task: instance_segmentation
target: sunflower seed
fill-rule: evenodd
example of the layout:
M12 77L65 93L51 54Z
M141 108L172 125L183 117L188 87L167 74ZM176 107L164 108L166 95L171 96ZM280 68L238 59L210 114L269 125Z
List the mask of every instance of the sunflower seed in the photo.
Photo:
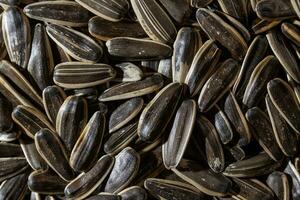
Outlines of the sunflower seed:
M291 188L292 186L291 195L292 199L298 199L300 197L300 193L299 189L300 185L300 175L296 168L295 167L292 163L293 162L289 161L285 169L284 168L284 173L288 174L291 179Z
M213 40L208 40L200 47L193 60L191 64L191 66L187 74L186 78L184 82L189 86L189 89L191 96L195 96L198 93L205 83L216 69L217 67L217 63L219 60L221 54L221 50L218 47L214 42Z
M131 4L139 22L143 28L150 38L156 41L159 41L163 43L172 43L174 40L176 36L177 32L176 28L172 21L167 14L159 4L154 0L131 0Z
M117 193L119 192L127 186L133 179L136 175L139 168L140 161L140 157L138 153L133 149L129 147L127 147L121 151L115 158L115 162L112 170L106 183L104 191L106 192L113 193Z
M300 47L300 32L299 27L296 26L296 25L286 22L285 22L281 24L281 30L283 34L295 44L299 47Z
M4 158L0 158L0 182L1 182L8 179L13 177L23 172L28 169L28 165L25 157L8 157Z
M54 66L54 62L51 48L50 44L45 28L42 24L38 24L35 26L30 57L28 64L27 70L31 75L35 82L38 86L41 91L42 91L48 86L51 84L51 77Z
M43 90L43 100L44 108L48 117L52 123L55 123L56 121L57 115L61 106L67 97L64 91L59 87L54 85L55 86L49 86Z
M75 175L71 167L69 166L68 159L65 148L60 140L59 136L48 129L42 129L36 133L35 136L35 144L38 151L41 156L54 171L62 178L67 181L69 181L73 179Z
M12 105L1 93L0 96L0 132L4 132L11 131L13 127L13 121L11 115L11 113L13 109Z
M48 24L46 28L46 30L50 38L73 58L80 61L85 62L93 63L98 61L102 56L103 52L102 48L98 43L88 36L83 33L70 28L65 27L60 25Z
M183 91L184 86L179 83L171 83L164 87L148 104L143 111L140 117L138 127L138 134L142 141L153 142L162 135L162 134L175 112L180 101Z
M219 109L218 108L218 112L214 115L214 125L219 135L220 139L223 144L227 144L232 141L234 133L231 127L231 125L227 117L223 111Z
M280 200L286 200L290 199L290 185L287 174L281 172L275 171L269 175L266 181L266 182L268 185L274 192L278 198Z
M267 86L268 92L269 95L272 102L276 108L280 113L282 116L292 128L293 130L299 134L300 134L300 125L298 120L300 119L300 107L296 97L291 87L284 81L281 79L277 78L270 81Z
M115 58L119 59L117 60L134 61L153 60L162 59L168 57L172 54L172 48L168 45L155 41L147 39L142 39L126 37L117 37L107 41L106 44L109 54Z
M45 170L41 170L33 171L28 178L28 186L31 191L36 192L40 194L64 194L64 188L66 187L67 183L67 182L49 169Z
M179 31L173 46L174 50L172 58L172 65L173 81L183 83L186 76L192 63L194 57L198 50L201 46L202 45L202 41L201 36L199 30L193 29L189 27L184 27L179 30Z
M116 75L115 70L110 66L106 64L93 64L78 62L68 62L66 63L61 63L57 65L54 70L53 79L56 84L61 87L65 88L74 89L91 87L108 82L108 81L113 79Z
M111 39L115 37L128 37L139 38L143 38L147 37L147 35L139 23L134 22L126 20L122 20L121 22L111 22L100 17L97 16L90 19L88 25L88 29L90 34L97 39L106 41Z
M141 97L136 97L138 98L133 98L127 101L116 108L112 113L110 117L109 124L109 132L111 133L119 129L125 125L134 118L138 115L143 107L144 101Z
M27 189L27 180L28 174L24 173L19 175L18 175L3 182L2 183L0 186L0 198L1 200L10 199L23 199L26 193Z
M102 140L105 132L105 115L99 111L98 111L93 114L93 115L86 126L83 130L73 148L69 161L71 167L76 171L85 171L89 169L94 163L96 160L102 144Z
M277 19L284 19L293 17L297 14L294 11L290 1L278 0L260 0L256 5L256 12L259 18L260 17L262 19L272 20Z
M31 42L30 27L29 22L27 18L23 13L23 12L16 7L10 7L4 11L2 15L2 31L5 44L9 57L12 62L25 69L27 68L28 61L30 56L30 46Z
M253 30L255 34L259 34L264 33L270 30L275 27L281 23L281 20L271 20L273 21L267 20L261 20L259 21L252 26L252 30Z
M240 61L243 60L244 57L248 48L247 44L241 35L232 26L228 24L216 14L209 10L204 8L199 8L196 14L196 17L201 27L211 39L215 40L222 44L223 46L227 48L233 57L234 58ZM225 34L219 34L221 33L227 33Z
M76 27L81 26L85 26L87 23L90 17L90 15L88 11L82 7L77 3L72 1L63 1L59 0L61 1L45 1L32 3L28 5L24 8L24 12L28 17L33 19L51 23L56 24L68 26L72 26Z
M160 89L163 85L163 78L160 74L155 74L151 76L144 79L140 81L134 82L122 83L114 86L108 89L101 94L99 98L99 101L112 101L119 100L128 99L141 96L152 93Z
M176 168L182 158L193 130L193 126L195 121L196 115L196 102L193 100L185 100L178 109L175 117L171 131L167 140L162 146L162 155L165 167L168 169L172 168Z
M132 63L126 62L125 62L115 65L115 66L121 70L116 72L118 73L117 74L115 79L114 77L114 81L125 82L132 82L141 80L143 76L143 72L139 67Z
M75 144L86 124L88 119L87 101L84 98L75 96L69 96L64 102L60 108L56 119L56 130L59 136L62 140L66 148L68 154L71 152Z
M113 22L120 21L128 11L129 9L129 2L126 0L113 0L109 1L103 0L76 0L76 2L94 14L106 20L113 21Z
M4 157L2 158L9 157L23 157L24 155L20 146L21 145L8 143L2 143L1 141L0 146L0 157Z
M122 191L117 195L120 195L122 198L122 200L146 200L147 198L147 192L142 188L138 186L134 186L130 187Z
M172 78L172 60L171 58L168 58L160 60L157 72L163 75L168 78Z
M206 82L201 91L198 100L198 105L201 113L202 112L206 112L212 108L216 103L232 86L237 77L239 70L240 70L240 66L238 62L232 59L228 59L216 70Z
M114 164L114 158L108 155L104 155L106 156L101 157L97 162L90 170L85 173L83 172L67 185L64 191L65 194L68 199L79 199L77 200L84 199L91 194L98 186L102 184L102 183L109 174Z
M223 12L226 13L240 21L246 24L248 23L248 18L247 5L247 1L229 0L218 0L218 2Z

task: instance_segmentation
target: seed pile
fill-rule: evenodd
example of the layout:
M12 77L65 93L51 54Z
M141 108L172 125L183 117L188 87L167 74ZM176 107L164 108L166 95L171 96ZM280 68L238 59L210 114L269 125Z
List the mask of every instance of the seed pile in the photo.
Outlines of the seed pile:
M0 0L1 9L0 24L0 200L28 199L35 200L71 199L106 200L137 200L156 199L181 200L300 200L300 154L299 150L300 122L300 0L86 0L64 1Z

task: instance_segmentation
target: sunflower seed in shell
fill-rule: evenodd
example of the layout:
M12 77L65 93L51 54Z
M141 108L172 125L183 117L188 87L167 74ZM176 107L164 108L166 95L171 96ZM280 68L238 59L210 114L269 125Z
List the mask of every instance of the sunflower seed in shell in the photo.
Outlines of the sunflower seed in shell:
M275 162L267 153L263 152L259 154L249 158L235 162L226 167L225 171L223 173L225 176L241 178L247 178L251 177L260 176L271 173L281 165L281 162Z
M6 57L7 53L7 52L4 39L3 35L2 24L2 14L0 14L0 59L4 59Z
M40 170L34 171L29 175L28 180L28 186L31 191L36 192L40 194L64 194L64 189L68 183L68 182L63 179L49 169L45 170Z
M182 22L190 16L191 12L190 6L189 5L189 1L175 0L159 0L159 2L173 20L174 22L175 20L177 24L182 24Z
M56 133L54 133L48 129L42 129L36 133L35 136L35 144L38 151L41 156L54 171L62 178L67 181L69 181L73 179L75 175L72 168L70 166L68 162L68 159L66 151L59 137Z
M198 8L202 8L208 6L211 2L212 4L213 0L190 0L190 3L191 7Z
M291 127L294 131L300 134L300 125L299 121L300 117L300 106L298 101L293 90L289 85L289 84L282 80L283 79L275 78L268 83L267 87L268 93L272 102L276 108Z
M43 91L47 86L51 85L51 77L54 66L54 62L51 48L50 44L45 28L42 24L36 24L33 37L32 44L31 52L28 64L27 70L38 86L41 91Z
M273 30L267 34L267 38L270 46L273 52L280 62L286 71L296 82L300 83L300 69L296 66L298 66L298 62L290 45L286 39L279 31Z
M120 195L108 193L100 192L102 193L100 193L97 195L88 197L88 198L85 199L87 200L120 200L123 198Z
M3 60L1 61L0 62L0 73L1 73L13 82L17 87L21 89L23 93L24 93L29 97L35 102L39 105L42 106L42 99L40 95L38 93L33 87L30 82L26 78L19 70L7 61Z
M273 160L278 161L280 161L283 157L283 155L276 141L273 131L271 123L268 117L262 110L257 107L253 107L247 111L245 115L249 123L253 129L253 134L254 138L258 141L261 146Z
M20 105L15 108L14 109L12 113L12 118L16 124L20 126L23 130L30 138L34 138L35 134L40 130L43 128L47 128L54 131L55 130L50 122L49 122L47 117L42 113L35 108L21 105Z
M258 105L263 96L267 93L267 91L266 87L268 82L275 77L276 77L277 73L281 67L281 66L277 58L272 55L265 57L255 68L252 73L246 88L245 91L243 99L243 104L247 106L249 108L251 108Z
M69 161L71 167L76 171L85 171L89 169L94 163L96 160L102 144L102 140L105 132L105 115L99 111L97 111L92 116L80 135L76 143L73 148Z
M31 36L30 31L30 27L29 22L27 18L19 8L15 7L10 7L4 11L2 15L2 32L6 48L10 59L12 63L14 63L23 68L26 69L30 55Z
M283 34L295 44L299 47L300 47L300 31L299 27L298 27L295 25L291 23L285 22L281 24L281 30Z
M11 115L11 113L13 109L12 104L7 100L9 99L5 98L1 93L0 95L0 132L4 132L11 131L13 127L13 121Z
M23 172L28 169L28 165L25 157L6 157L4 158L0 158L0 182L13 177Z
M233 195L234 197L234 199L241 199L254 200L261 199L268 200L272 200L276 199L271 189L266 186L265 184L260 181L256 179L244 179L232 178L233 182L237 185L237 194Z
M216 14L209 10L204 8L199 8L196 14L196 17L200 26L206 33L210 38L217 41L222 45L227 48L233 57L234 58L240 61L243 60L244 57L248 48L248 46L244 39L240 34L235 28L228 24ZM224 34L219 34L219 33L223 33Z
M151 76L144 79L140 81L124 83L119 84L112 87L108 89L101 94L99 98L99 101L104 101L102 102L108 101L112 101L119 100L128 99L141 96L152 93L160 89L163 85L164 81L162 76L158 74L155 74Z
M136 175L139 168L140 162L140 157L138 153L133 149L131 147L127 147L121 151L115 158L115 162L112 170L106 183L104 190L106 192L113 193L117 193L119 192L127 186L133 180Z
M293 156L297 153L298 147L298 142L296 134L281 115L280 113L274 105L270 98L268 94L267 94L265 98L266 105L267 109L270 119L275 137L277 142L283 153L287 156Z
M267 20L261 20L259 21L252 26L252 29L255 34L259 34L264 33L270 30L275 27L281 23L281 20L271 20L273 21Z
M138 115L143 107L144 101L141 97L137 97L128 100L116 108L112 113L110 117L109 124L109 132L111 133L119 129L125 125L134 118Z
M91 18L88 23L88 29L90 34L94 37L100 40L106 41L115 37L128 37L139 38L143 38L147 37L147 35L139 23L130 21L128 20L123 20L119 22L111 22L100 17L96 16L92 18Z
M259 18L268 20L292 18L293 17L296 15L290 2L291 1L279 0L260 0L256 5L256 12Z
M129 9L129 2L126 0L113 0L109 1L103 0L76 0L76 2L94 14L106 20L114 22L120 21L127 13Z
M172 169L173 172L182 179L195 187L202 192L209 195L214 196L223 196L227 195L230 192L232 184L231 180L221 174L214 173L213 171L204 168L200 165L197 163L193 161L186 160L185 163L183 163L176 168Z
M9 179L3 182L2 183L0 186L0 198L1 200L10 199L23 199L26 193L27 189L27 179L28 175L27 173L23 173Z
M61 87L70 89L74 89L91 87L108 82L108 81L113 79L116 75L116 71L110 66L106 64L94 64L78 62L67 62L65 63L61 63L55 66L53 77L55 84Z
M67 97L67 96L63 90L63 89L55 85L51 86L49 86L43 90L43 102L44 108L48 117L52 123L55 123L56 121L57 115L61 106Z
M277 171L273 171L268 177L266 181L267 185L272 189L279 200L289 200L290 198L290 188L289 177L284 173Z
M45 1L32 3L28 5L24 8L24 13L30 18L50 23L74 27L84 26L87 25L90 16L89 12L77 3L72 1L64 1L58 0L60 1Z
M203 198L204 200L205 196L205 195L191 185L183 182L171 180L152 178L147 178L144 183L144 187L154 196L159 199L173 199L171 198L178 200L199 200Z
M211 76L206 82L203 87L200 93L198 100L198 105L201 113L202 112L206 112L212 108L221 97L227 92L228 92L234 83L236 79L240 69L240 66L238 62L230 58L223 63L222 64Z
M172 128L170 133L166 141L162 146L162 155L165 167L168 169L172 168L176 168L183 156L186 148L187 148L188 142L192 133L196 116L196 101L189 99L191 100L186 100L182 102L176 113Z
M136 186L131 186L133 187L128 187L128 188L118 193L122 198L122 200L146 200L147 198L147 193L142 187Z
M218 0L218 2L223 12L237 19L237 20L246 24L248 23L248 16L247 5L247 1L231 0Z
M214 125L216 130L219 135L220 139L223 144L227 144L232 141L234 133L231 127L229 120L224 112L220 109L218 109L218 111L214 116Z
M131 4L139 22L143 28L144 30L152 40L159 41L163 43L172 43L174 40L176 36L177 32L176 28L172 21L169 17L168 15L158 3L154 0L131 0Z
M261 61L265 56L269 47L268 46L268 42L265 36L257 35L253 40L248 49L242 64L242 66L237 79L233 87L233 92L236 96L238 100L242 100L243 98L246 87L250 79L252 73L255 68Z
M160 60L157 72L165 76L166 77L171 79L172 77L172 60L171 58L168 58Z
M201 89L205 83L216 69L217 67L217 63L219 60L221 54L221 50L218 47L213 40L208 40L200 47L193 60L191 64L191 66L187 74L184 82L188 85L191 96L195 96Z
M107 41L106 44L109 54L118 60L131 61L155 60L156 60L165 58L171 56L172 52L172 48L170 46L160 42L147 39L142 39L126 37L117 37Z
M244 146L250 142L251 138L251 133L248 124L242 111L239 105L236 100L234 95L230 92L225 101L224 106L224 111L227 116L229 120L232 124L235 130L236 130L240 137L238 143L240 146Z
M88 114L87 101L82 97L74 96L71 96L67 97L62 105L59 110L56 120L56 130L59 136L62 140L68 152L67 153L71 152L75 144L86 124L88 119Z
M1 142L0 145L0 157L4 158L7 157L24 157L24 155L21 148L19 144L14 144Z
M143 76L143 72L139 67L132 63L128 62L125 62L115 65L119 70L120 68L119 72L117 69L117 74L115 78L114 77L114 81L125 82L132 82L141 80Z
M144 109L140 117L138 125L138 134L142 141L153 142L162 135L164 131L172 117L175 113L180 101L183 94L184 86L179 83L170 83L161 90L156 95L148 104Z
M89 171L85 172L82 173L69 183L66 187L64 191L65 195L68 199L84 199L96 190L98 186L100 186L111 171L114 165L115 160L112 156L106 155L102 157L97 161L97 162Z
M85 62L94 63L98 61L102 56L103 52L102 47L95 41L90 37L79 31L59 25L52 24L48 24L46 28L46 30L50 38L67 53L73 58L80 61Z
M20 144L23 152L29 165L30 165L32 169L36 170L45 169L47 168L47 165L43 159L39 154L36 148L34 141L30 138L25 136L21 136L19 139Z
M225 162L225 158L223 148L218 134L214 126L206 117L202 116L198 117L197 117L196 121L197 125L197 134L200 134L204 141L204 148L208 165L214 172L219 173L223 171L224 170Z
M300 184L300 175L295 166L291 161L289 161L284 170L284 173L288 174L290 179L291 179L291 188L292 186L291 195L292 199L299 199L300 195L300 190L299 192Z
M201 47L202 43L201 35L199 30L188 27L184 27L179 30L176 39L173 45L174 49L173 55L172 58L172 65L173 81L183 83L191 65L194 57L200 47Z

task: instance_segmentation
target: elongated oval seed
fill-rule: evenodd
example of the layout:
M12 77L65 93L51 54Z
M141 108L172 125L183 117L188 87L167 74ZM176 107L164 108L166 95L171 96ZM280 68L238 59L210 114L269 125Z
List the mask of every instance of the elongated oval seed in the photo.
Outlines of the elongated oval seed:
M20 105L15 108L14 109L12 113L12 117L15 123L19 125L29 137L34 138L36 133L42 129L43 128L47 128L53 131L55 130L52 125L48 120L46 116L35 108L21 105Z
M25 69L27 68L27 66L30 54L31 37L30 32L30 27L29 22L27 18L23 13L23 12L16 7L10 7L4 11L2 15L2 26L3 36L6 47L9 57L12 62Z
M56 121L57 115L61 106L67 97L64 91L59 87L54 85L55 86L49 86L43 90L43 102L44 108L49 119L52 123L55 123Z
M108 49L109 54L119 60L132 61L155 60L166 58L172 55L172 49L170 46L163 43L147 39L142 39L126 37L117 37L111 39L106 42L106 45Z
M42 2L37 2L27 5L24 9L24 13L29 17L33 19L39 20L50 23L68 26L72 26L76 27L81 26L85 26L87 23L90 17L90 15L88 11L82 7L77 3L72 1L44 1Z
M295 44L299 47L300 47L300 31L299 27L296 26L296 25L286 22L281 24L281 30L283 34Z
M262 19L272 20L277 19L284 19L294 17L296 14L293 9L291 4L290 1L280 0L260 0L256 5L256 12L258 16Z
M140 81L124 83L119 84L112 87L103 92L99 97L100 102L101 101L112 101L119 100L128 99L141 96L152 93L158 90L162 87L164 82L163 77L159 74L155 74L151 76L144 79Z
M30 57L28 64L27 70L31 75L35 82L38 86L40 90L41 91L42 91L48 86L51 84L51 77L54 66L54 62L51 48L50 44L45 28L42 24L38 24L35 26Z
M280 200L286 200L290 199L290 183L288 175L284 173L277 171L275 171L269 175L266 181L267 185L272 189L278 198Z
M185 100L178 109L175 117L171 131L167 140L162 146L162 155L165 167L168 169L172 168L176 168L182 158L189 141L190 137L192 133L196 116L196 102L193 100Z
M167 14L158 3L154 0L131 0L131 4L134 11L137 17L139 22L143 28L150 38L156 41L160 41L164 43L172 43L174 40L176 36L177 32L176 28L172 21Z
M97 189L97 187L101 185L105 179L109 174L110 173L112 168L113 168L115 159L111 156L110 155L106 155L102 157L97 161L97 162L90 170L85 173L82 173L78 176L66 186L64 192L67 198L70 199L75 199L77 200L84 199Z
M75 144L86 124L88 119L87 101L82 97L73 96L69 96L64 102L60 108L56 119L56 130L58 134L62 140L68 152L67 151L68 155L72 150Z
M237 61L236 61L232 59L228 59L223 63L215 73L207 80L200 93L198 100L198 104L201 112L206 112L213 107L218 100L230 89L237 77L240 67Z
M113 193L117 193L126 187L135 177L138 171L140 163L140 157L138 153L133 149L130 147L128 147L124 149L115 157L115 162L112 170L106 183L104 190L106 192Z
M246 1L232 0L218 0L218 2L223 12L226 13L244 23L247 24L248 19L248 15L247 6L248 6Z
M227 48L233 57L234 58L240 61L243 60L244 57L248 48L248 46L244 39L238 32L238 31L228 24L216 14L209 10L204 8L199 8L196 14L196 17L201 27L212 39L216 40L222 44L223 46ZM222 33L224 34L219 34Z
M0 180L1 182L7 179L15 176L23 172L27 169L28 169L28 165L25 157L7 157L5 158L0 158Z
M99 111L98 111L93 114L93 115L86 126L83 130L73 148L69 161L71 167L76 171L85 171L89 169L94 163L96 160L102 144L102 140L105 132L105 118L104 114Z
M88 36L80 32L70 28L65 27L60 25L48 24L46 28L48 34L52 40L72 57L77 60L84 62L88 62L93 63L98 61L102 56L103 52L102 48L98 43Z
M65 63L61 63L57 65L54 70L53 79L56 84L61 87L70 89L74 89L91 87L99 85L107 82L113 79L116 75L116 71L110 66L106 64L93 64L78 62L67 62Z
M162 135L169 122L174 114L182 96L183 92L183 85L179 83L171 83L164 87L148 104L143 111L140 117L138 127L138 134L141 140L148 142L154 142L158 137Z
M1 144L0 142L0 157L24 157L24 155L20 146L21 145L16 144L6 143L2 142Z
M48 129L42 129L36 133L35 136L35 144L38 151L42 157L53 170L62 178L67 181L71 181L73 179L75 175L73 171L68 162L68 159L65 148L60 140L59 136L54 133Z
M278 78L277 78L270 81L267 86L269 96L272 101L274 105L287 122L293 129L295 131L299 134L300 134L300 125L299 121L300 115L300 106L292 89L286 82Z
M2 183L0 187L0 195L1 199L22 199L25 197L27 188L27 181L28 173L22 173L3 182Z
M214 123L216 130L218 133L220 137L220 139L223 144L227 144L233 139L234 133L231 127L231 125L228 118L223 111L219 109L219 111L215 114L214 119Z
M129 2L126 0L112 0L108 1L104 0L76 0L76 2L94 14L106 20L113 21L113 22L120 21L125 15L128 12L129 8Z

